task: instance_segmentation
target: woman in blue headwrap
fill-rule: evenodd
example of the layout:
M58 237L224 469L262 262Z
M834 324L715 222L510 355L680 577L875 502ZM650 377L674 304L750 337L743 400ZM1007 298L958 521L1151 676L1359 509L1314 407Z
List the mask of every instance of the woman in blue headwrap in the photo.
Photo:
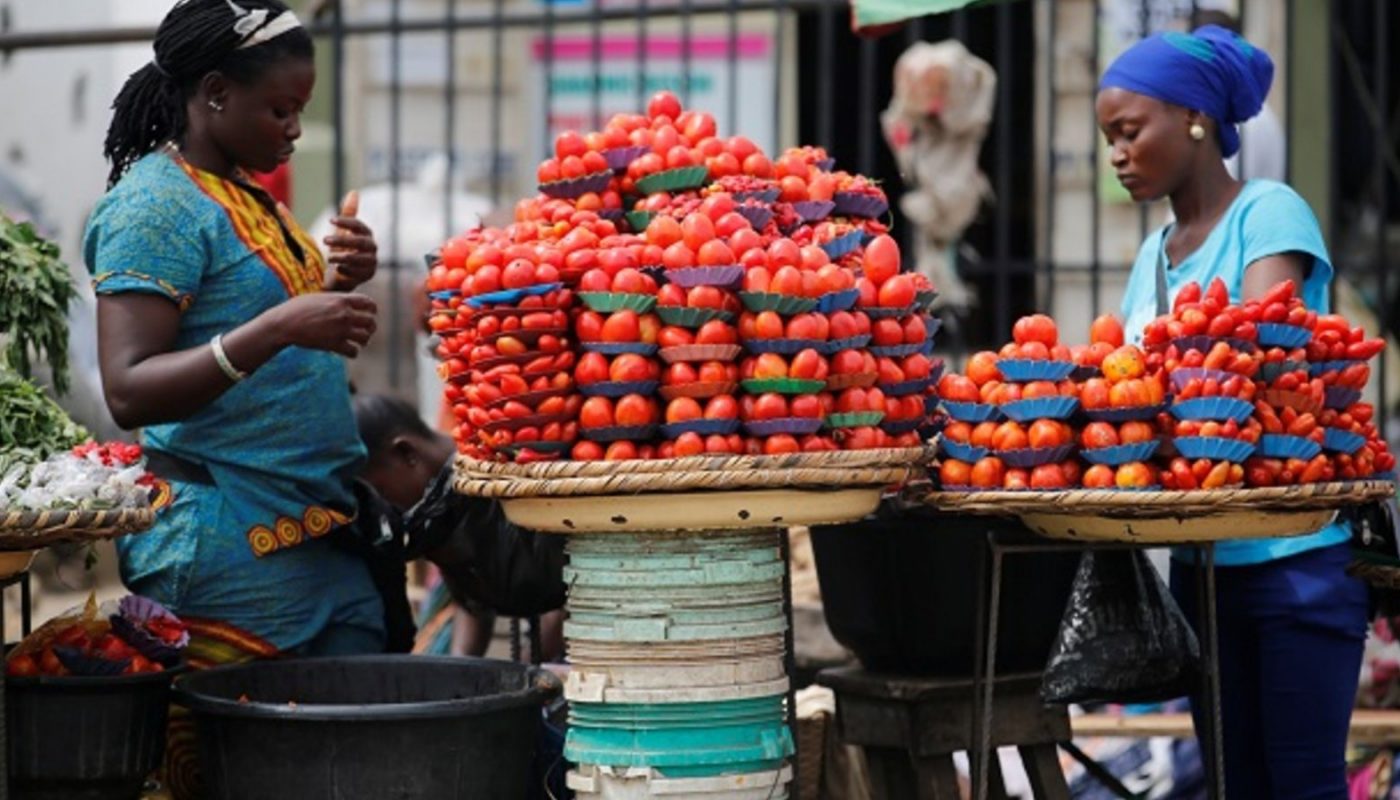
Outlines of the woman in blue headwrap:
M1237 125L1259 113L1274 75L1268 55L1222 27L1208 26L1191 33L1161 33L1145 39L1121 55L1102 77L1095 107L1119 180L1137 202L1169 198L1175 221L1151 234L1141 247L1128 282L1122 309L1128 331L1141 332L1146 323L1167 309L1181 286L1222 278L1236 303L1260 296L1279 281L1293 279L1309 307L1326 313L1333 270L1317 221L1305 201L1287 185L1268 180L1235 181L1222 161L1240 149ZM1334 524L1314 534L1286 539L1225 542L1217 548L1218 601L1226 779L1230 798L1345 798L1345 738L1358 679L1368 612L1366 585L1346 575L1349 530ZM1187 613L1195 619L1190 552L1174 553L1172 582Z

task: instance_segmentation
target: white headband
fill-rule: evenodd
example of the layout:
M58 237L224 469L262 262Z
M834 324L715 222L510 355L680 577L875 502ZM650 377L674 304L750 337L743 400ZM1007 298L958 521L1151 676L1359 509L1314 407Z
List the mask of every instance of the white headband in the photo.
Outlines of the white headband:
M244 38L235 49L239 50L253 47L271 40L287 32L301 27L300 21L292 11L287 10L268 22L267 18L269 10L265 8L251 10L241 7L231 0L225 0L237 17L234 26L234 31Z

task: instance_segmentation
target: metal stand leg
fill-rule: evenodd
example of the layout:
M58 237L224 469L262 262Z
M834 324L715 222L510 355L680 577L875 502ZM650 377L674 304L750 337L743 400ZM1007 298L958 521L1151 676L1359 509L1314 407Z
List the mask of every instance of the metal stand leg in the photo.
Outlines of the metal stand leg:
M21 639L30 635L32 626L32 606L30 576L30 572L24 572L20 577L21 611Z
M974 741L977 752L973 770L974 774L973 800L985 800L989 797L990 779L995 770L993 760L996 756L992 741L996 663L999 633L999 615L1002 559L1003 553L993 534L989 534L987 540L990 553L990 573L986 596L987 612L985 630L986 644L982 667L981 695L976 715L980 718L978 734Z
M1201 646L1202 670L1199 695L1202 706L1199 717L1205 718L1204 729L1197 732L1209 795L1213 798L1224 798L1223 724L1221 710L1218 651L1218 636L1213 544L1204 544L1196 548L1195 571L1195 586L1197 598L1197 626Z
M3 588L0 588L0 800L8 800L9 796L8 768L7 757L8 753L6 705L5 700L6 692L4 662L7 652L5 648L6 640L4 632L4 611ZM29 614L24 613L26 621ZM27 600L27 591L23 597Z
M974 614L974 643L972 673L972 690L968 755L969 774L974 792L976 787L976 779L981 769L981 761L978 744L982 741L982 729L983 717L981 710L983 675L986 669L988 598L990 580L989 571L989 552L992 547L992 533L987 533L986 548L975 549L976 591Z
M1205 564L1204 589L1205 599L1202 631L1205 680L1206 712L1210 734L1210 752L1209 759L1214 765L1210 772L1212 797L1223 800L1226 790L1224 768L1224 742L1219 665L1218 623L1216 597L1215 551L1213 542L1204 546Z
M793 617L790 540L787 529L779 529L777 533L783 570L783 613L786 621L785 644L785 671L789 681L787 701L787 723L795 746L798 739L798 721L796 703L796 691L795 636ZM792 763L792 787L801 786L800 778L802 767L800 756L795 747Z

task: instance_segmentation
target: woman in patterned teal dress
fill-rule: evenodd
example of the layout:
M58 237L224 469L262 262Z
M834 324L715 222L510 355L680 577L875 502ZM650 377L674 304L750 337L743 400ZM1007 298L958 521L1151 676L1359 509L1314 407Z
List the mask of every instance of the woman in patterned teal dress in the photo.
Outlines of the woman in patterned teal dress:
M326 535L357 513L350 485L364 458L352 413L344 357L354 357L375 330L375 305L353 290L374 275L377 251L370 230L354 218L338 217L329 266L291 214L252 182L248 171L268 172L290 157L315 78L311 38L279 0L187 0L171 10L155 36L155 60L131 76L117 98L104 152L112 162L109 191L90 219L84 250L97 292L101 366L106 399L116 421L127 429L141 428L153 470L165 483L154 530L119 543L122 578L129 588L226 633L223 643L242 653L346 654L381 651L384 640L383 606L362 560L333 546Z

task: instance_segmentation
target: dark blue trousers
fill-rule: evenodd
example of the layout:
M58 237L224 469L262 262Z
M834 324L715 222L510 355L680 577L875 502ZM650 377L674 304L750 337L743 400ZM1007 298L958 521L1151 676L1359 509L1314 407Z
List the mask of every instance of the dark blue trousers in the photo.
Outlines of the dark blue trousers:
M1217 593L1226 787L1229 800L1346 800L1345 747L1356 692L1368 620L1368 587L1344 572L1351 555L1348 545L1341 544L1258 565L1217 567ZM1194 566L1173 561L1171 584L1177 600L1193 624L1198 624ZM1193 697L1196 731L1206 730L1200 703Z

